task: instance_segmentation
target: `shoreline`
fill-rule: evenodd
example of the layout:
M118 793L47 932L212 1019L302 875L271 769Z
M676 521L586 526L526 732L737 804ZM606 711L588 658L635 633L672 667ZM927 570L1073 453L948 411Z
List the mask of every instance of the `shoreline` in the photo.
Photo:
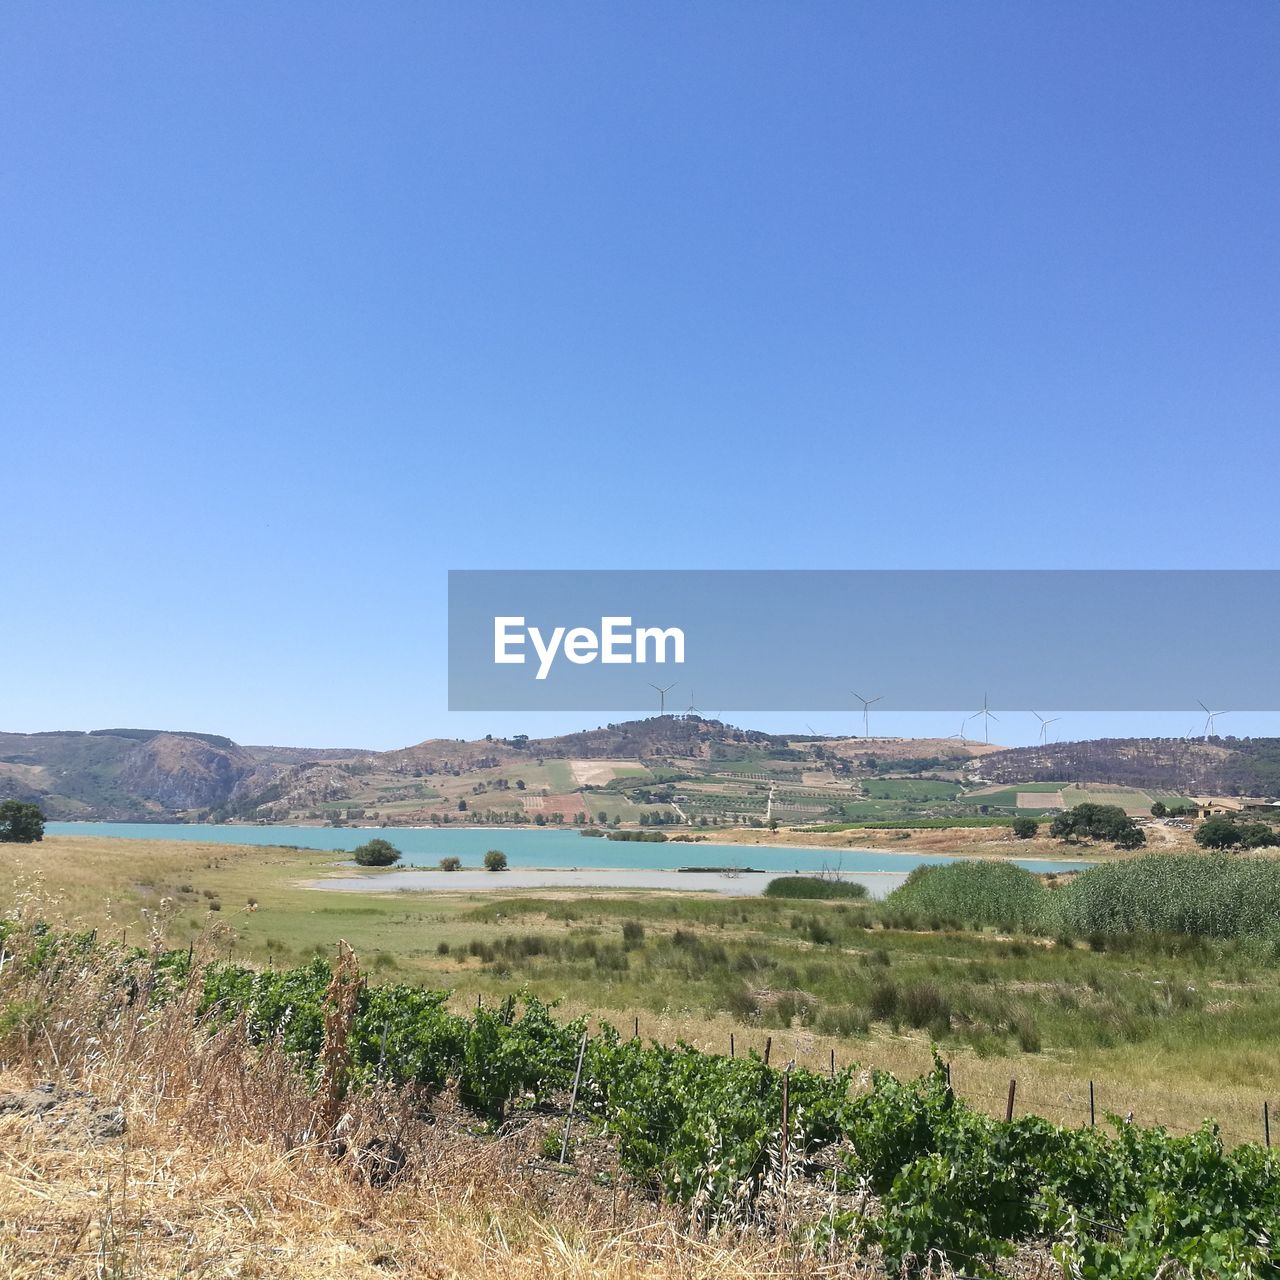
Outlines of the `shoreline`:
M751 829L734 828L735 839L709 837L687 841L675 839L651 843L651 847L669 849L671 845L691 849L750 849L789 850L825 854L928 855L980 860L1057 863L1065 861L1095 864L1115 859L1092 852L1046 852L1038 849L964 847L975 839L957 840L953 848L887 848L879 844L802 843L795 840L769 838L770 832L756 839ZM350 825L337 828L317 823L225 823L141 822L125 820L67 819L55 820L59 826L203 827L213 826L220 831L282 832L280 843L252 841L236 847L299 847L289 844L286 833L297 830L322 831L380 832L385 839L393 839L392 833L404 831L431 831L445 835L464 832L512 832L521 834L564 835L579 829L561 826L541 828L535 825L423 825L391 827ZM912 836L928 836L940 844L950 832L986 832L992 828L957 827L953 828L895 828ZM638 841L605 841L609 846L646 843ZM138 835L118 838L144 840L165 838ZM838 835L854 837L856 828ZM877 829L869 829L867 834L883 834Z

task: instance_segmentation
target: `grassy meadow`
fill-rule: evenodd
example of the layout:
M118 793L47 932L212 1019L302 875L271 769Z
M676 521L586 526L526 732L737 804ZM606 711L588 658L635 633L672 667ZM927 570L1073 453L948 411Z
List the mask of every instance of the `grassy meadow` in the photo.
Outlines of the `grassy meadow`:
M343 853L89 837L48 837L41 845L0 847L0 873L14 886L0 916L17 909L85 927L120 931L139 944L157 929L171 946L210 936L237 959L283 968L349 941L375 982L380 978L450 989L459 1008L522 988L559 1004L564 1015L597 1014L625 1031L720 1052L770 1049L775 1061L815 1066L856 1063L910 1075L926 1069L932 1042L952 1061L957 1092L976 1103L1002 1113L1010 1077L1018 1078L1018 1106L1060 1121L1087 1121L1089 1080L1096 1081L1097 1108L1184 1130L1212 1114L1232 1141L1258 1137L1263 1098L1274 1100L1273 1045L1280 1026L1280 969L1273 944L1259 937L1109 936L1082 926L1052 930L984 916L981 910L925 898L878 905L853 899L733 898L691 893L496 891L477 893L376 892L380 872L367 872L371 893L329 893L305 886L337 868ZM968 890L981 903L985 887Z

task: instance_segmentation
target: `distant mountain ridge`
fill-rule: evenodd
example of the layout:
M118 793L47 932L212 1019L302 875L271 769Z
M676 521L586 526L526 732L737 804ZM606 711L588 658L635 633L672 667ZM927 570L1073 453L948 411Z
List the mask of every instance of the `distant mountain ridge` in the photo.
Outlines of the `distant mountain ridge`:
M950 769L956 778L978 776L994 782L1096 782L1193 794L1280 794L1280 739L1110 739L1010 749L932 739L869 739L767 734L697 717L665 715L540 739L434 739L391 751L244 745L218 734L129 728L0 735L0 799L15 798L39 804L51 820L160 821L209 817L284 821L298 815L435 795L464 796L472 781L484 793L486 779L554 768L560 771L549 790L572 794L602 776L592 761L634 761L654 768L715 770L745 752L804 770L855 765L905 772Z

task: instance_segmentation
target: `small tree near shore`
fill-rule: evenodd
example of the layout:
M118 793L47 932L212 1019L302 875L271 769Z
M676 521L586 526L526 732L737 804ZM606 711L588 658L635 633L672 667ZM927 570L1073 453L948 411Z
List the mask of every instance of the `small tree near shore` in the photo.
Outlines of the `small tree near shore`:
M493 872L506 870L508 866L507 855L502 850L492 849L485 853L483 861L486 869Z
M442 858L439 863L439 869L443 871L450 872L458 871L461 866L461 858L451 855Z
M1032 838L1038 833L1039 823L1033 818L1024 816L1015 819L1012 829L1014 835L1017 839L1024 840Z
M35 804L9 799L0 803L0 842L31 843L41 841L44 833L44 814Z
M368 867L391 866L401 858L401 852L386 840L381 838L376 838L356 848L353 852L353 857L357 865Z

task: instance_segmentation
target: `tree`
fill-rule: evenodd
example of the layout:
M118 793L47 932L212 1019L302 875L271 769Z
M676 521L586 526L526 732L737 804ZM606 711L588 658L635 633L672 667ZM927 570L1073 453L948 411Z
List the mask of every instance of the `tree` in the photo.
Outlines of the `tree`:
M353 852L354 860L358 865L368 867L390 866L400 859L402 853L386 840L381 838L376 838L356 848Z
M0 803L0 842L29 843L41 841L43 837L45 817L39 807L30 803L9 799Z
M507 856L502 850L492 849L485 853L483 861L486 870L493 872L502 871L508 869L508 861Z
M1245 842L1245 834L1231 819L1223 816L1216 816L1205 821L1196 829L1193 838L1197 844L1204 848L1219 850L1238 847Z
M450 855L442 858L439 863L439 869L443 871L449 872L458 871L461 867L461 860L459 857Z
M1242 831L1246 847L1254 848L1263 847L1271 847L1280 845L1280 834L1269 824L1262 821L1244 825Z
M457 803L457 810L460 812L466 812L468 809L468 805L465 799L459 799Z
M1168 814L1168 809L1164 802L1157 800L1151 806L1150 812L1153 817L1158 819L1165 818Z
M1110 841L1121 849L1132 849L1146 845L1145 835L1119 806L1084 802L1055 817L1050 826L1050 835L1056 838L1072 841L1078 838Z
M1033 818L1024 816L1015 819L1012 829L1015 837L1020 840L1032 839L1038 832L1040 824Z

